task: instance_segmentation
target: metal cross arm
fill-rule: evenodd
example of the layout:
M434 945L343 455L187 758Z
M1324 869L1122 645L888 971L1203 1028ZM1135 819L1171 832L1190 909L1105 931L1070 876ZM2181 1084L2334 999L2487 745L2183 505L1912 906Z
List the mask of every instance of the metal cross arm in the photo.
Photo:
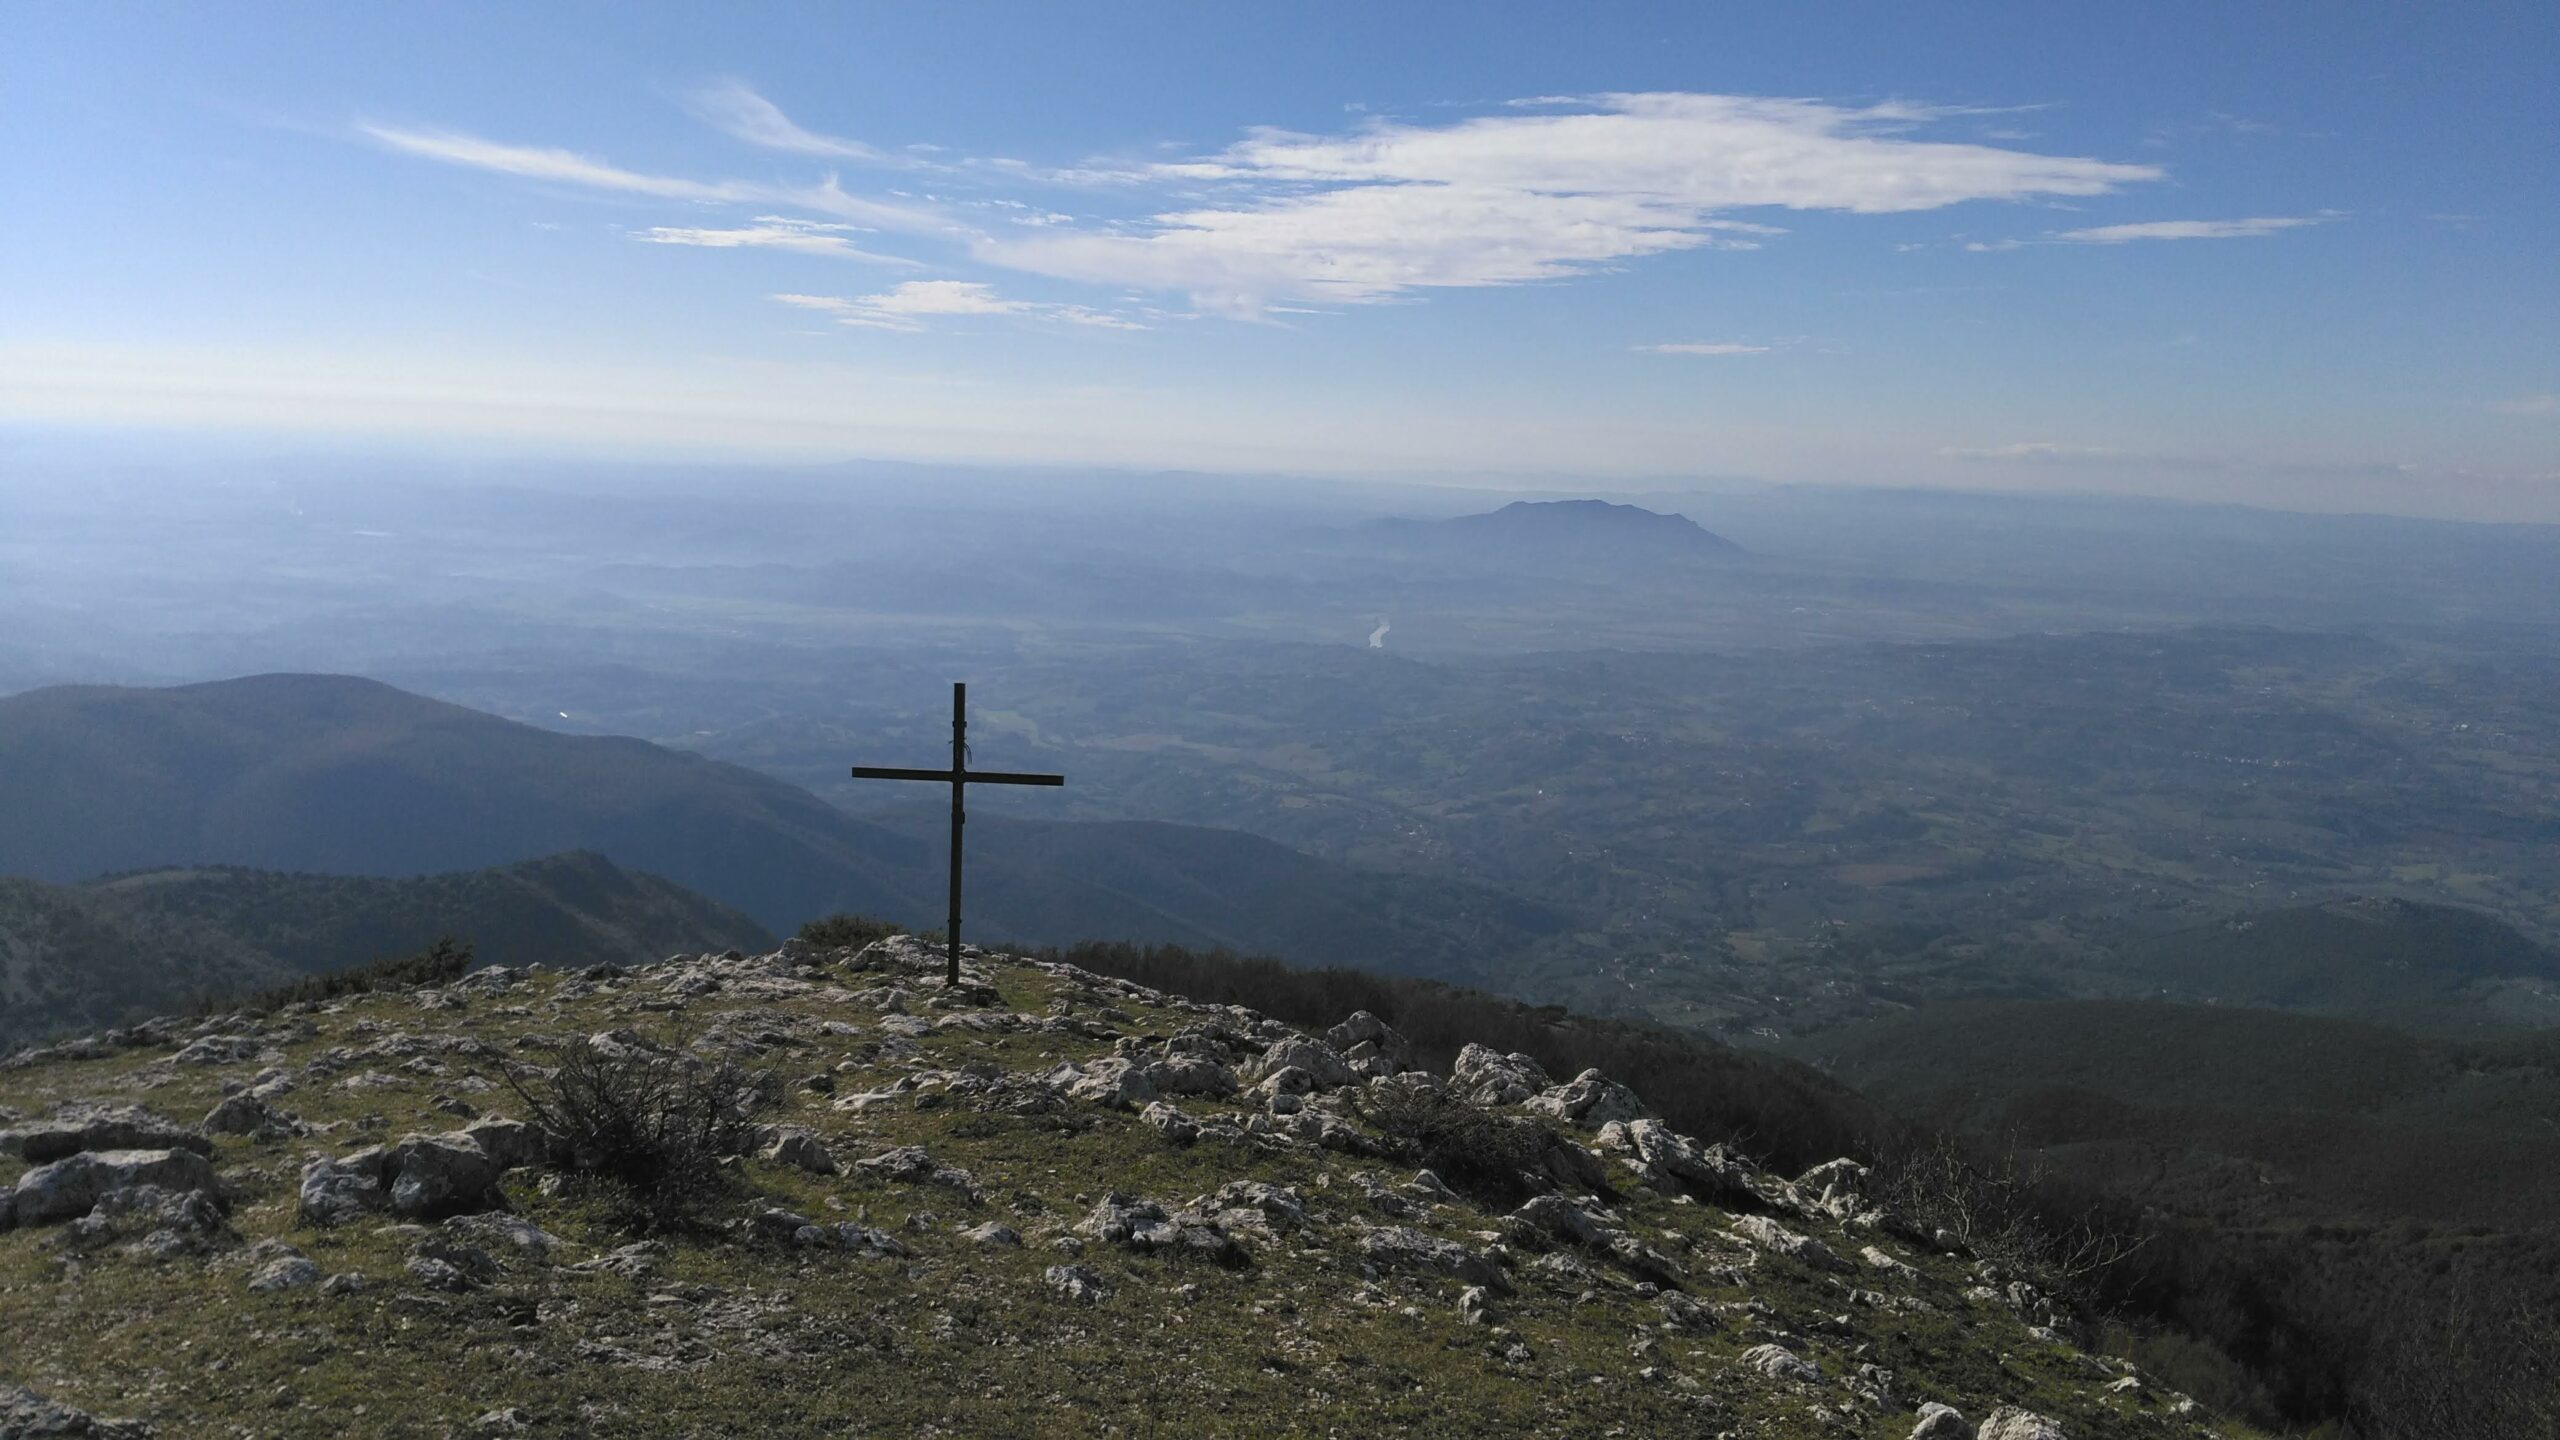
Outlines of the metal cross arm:
M853 766L853 778L911 780L947 783L951 786L951 811L946 984L955 987L960 983L961 908L963 863L964 790L971 783L1048 786L1063 786L1064 776L1052 774L970 770L967 766L965 683L954 683L952 757L950 768L942 770L894 767Z
M940 782L991 783L1023 785L1063 786L1063 775L975 770L962 771L868 766L854 766L851 771L854 778L917 780Z

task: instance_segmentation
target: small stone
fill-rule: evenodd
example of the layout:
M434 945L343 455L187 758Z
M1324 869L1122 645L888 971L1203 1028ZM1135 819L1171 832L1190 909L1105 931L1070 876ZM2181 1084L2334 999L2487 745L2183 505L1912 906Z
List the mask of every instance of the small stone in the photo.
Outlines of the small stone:
M1744 1365L1772 1379L1810 1383L1819 1380L1821 1372L1814 1363L1779 1345L1764 1343L1745 1351L1740 1358Z
M1048 1267L1044 1273L1044 1282L1048 1288L1069 1300L1079 1304L1096 1304L1107 1298L1110 1292L1099 1275L1088 1266L1075 1264Z
M253 1271L246 1285L251 1292L263 1293L304 1287L318 1283L321 1278L320 1267L308 1258L296 1255L272 1260Z
M1917 1422L1908 1440L1972 1440L1972 1431L1958 1410L1942 1403L1930 1402L1922 1405L1917 1412Z

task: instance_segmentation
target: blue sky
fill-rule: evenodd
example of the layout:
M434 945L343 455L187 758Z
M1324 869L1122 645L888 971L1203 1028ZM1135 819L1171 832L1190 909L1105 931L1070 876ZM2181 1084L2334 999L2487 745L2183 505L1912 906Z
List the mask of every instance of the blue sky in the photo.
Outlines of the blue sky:
M2560 520L2560 12L2546 5L1528 6L1375 6L6 6L0 18L0 418L23 427L291 433L401 445L797 458L853 455L1608 484L1711 479L2097 489L2305 506Z

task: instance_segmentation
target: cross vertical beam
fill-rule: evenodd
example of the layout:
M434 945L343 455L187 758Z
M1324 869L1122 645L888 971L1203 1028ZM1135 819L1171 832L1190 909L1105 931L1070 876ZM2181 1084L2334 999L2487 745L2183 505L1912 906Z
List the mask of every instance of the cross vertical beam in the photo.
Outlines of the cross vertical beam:
M948 782L951 795L946 984L955 988L961 983L960 962L963 874L964 789L970 783L1063 786L1063 775L969 770L966 736L966 685L956 681L953 687L952 750L950 769L942 771L857 765L851 769L852 777Z

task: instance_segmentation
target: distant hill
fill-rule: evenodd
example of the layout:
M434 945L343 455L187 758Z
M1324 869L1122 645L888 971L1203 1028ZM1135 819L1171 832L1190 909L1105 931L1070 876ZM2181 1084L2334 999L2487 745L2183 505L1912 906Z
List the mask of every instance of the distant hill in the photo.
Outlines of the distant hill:
M2253 1009L2108 1001L1964 1003L1838 1030L1789 1048L1904 1113L2038 1151L2061 1169L2119 1194L2236 1224L2408 1219L2444 1224L2551 1230L2550 1193L2560 1185L2560 1089L2551 1084L2554 1050L2546 1035L2476 1043L2417 1037L2356 1021Z
M747 916L655 877L625 871L598 854L575 853L477 871L395 879L275 872L223 867L142 872L68 886L0 877L0 1050L60 1031L93 1029L180 1007L200 995L235 995L301 976L422 949L444 934L472 941L482 962L505 965L618 963L768 944L772 936Z
M2120 949L2120 974L2173 999L2359 1018L2417 1033L2473 1034L2560 1024L2560 956L2492 917L2455 907L2383 897L2363 897L2318 905L2266 911L2130 942Z
M1742 556L1742 548L1682 516L1592 499L1556 501L1518 501L1491 512L1435 521L1382 520L1365 527L1364 537L1421 553L1490 558L1546 557L1584 562L1633 559L1712 560Z
M840 909L937 926L944 914L943 821L937 810L879 822L847 815L805 791L753 771L631 739L561 735L347 676L272 675L161 690L62 686L0 701L0 871L64 884L111 872L218 864L335 874L418 875L502 865L568 850L590 850L735 907L775 933ZM1454 882L1363 872L1234 832L1132 823L1039 824L986 815L971 818L970 938L1060 942L1095 936L1233 946L1300 960L1469 973L1476 959L1563 926L1563 917Z

